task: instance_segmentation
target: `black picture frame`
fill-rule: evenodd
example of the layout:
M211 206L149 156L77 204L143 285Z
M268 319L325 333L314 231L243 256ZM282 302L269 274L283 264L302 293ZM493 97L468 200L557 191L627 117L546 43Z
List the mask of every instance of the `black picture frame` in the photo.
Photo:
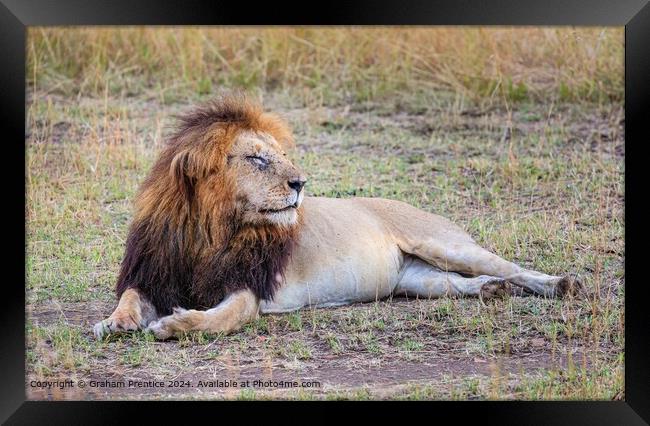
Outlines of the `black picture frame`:
M354 405L365 417L399 418L416 413L431 421L466 421L477 415L481 422L509 424L633 425L650 423L650 354L647 347L648 309L644 309L649 288L641 279L640 247L646 239L641 223L646 214L643 207L643 143L648 141L646 118L650 95L650 5L645 0L567 0L419 1L383 3L363 1L350 5L342 2L304 3L283 6L269 2L254 6L245 2L156 0L105 1L99 0L0 0L0 49L3 64L0 68L0 113L3 123L4 148L9 150L4 167L5 216L20 224L26 210L14 200L25 199L25 147L17 142L25 137L25 91L26 27L57 25L182 25L186 24L235 25L350 25L578 25L625 26L625 220L626 226L625 244L633 249L625 254L625 269L629 285L625 285L625 401L487 402L447 402L413 403L401 408L394 403L336 403L337 407ZM4 232L13 231L3 259L5 267L2 315L1 373L0 419L9 424L78 424L135 422L140 417L151 420L156 415L179 412L187 423L193 415L202 421L226 421L225 410L240 416L238 422L256 413L268 421L278 420L268 410L286 404L266 403L259 409L242 411L241 403L188 403L191 407L169 407L174 402L45 402L25 401L25 266L25 228L7 225ZM307 422L332 416L332 407L310 402L298 404L290 409L303 412L284 420Z

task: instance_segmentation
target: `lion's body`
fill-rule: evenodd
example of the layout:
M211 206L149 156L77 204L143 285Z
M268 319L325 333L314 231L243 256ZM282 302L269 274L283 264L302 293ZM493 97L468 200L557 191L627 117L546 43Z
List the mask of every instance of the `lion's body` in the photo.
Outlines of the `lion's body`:
M225 98L182 119L184 123L160 156L136 199L136 215L129 232L125 256L117 285L118 306L111 316L94 326L98 337L110 332L148 328L161 340L189 330L232 333L261 313L290 311L309 306L324 307L379 300L395 294L428 298L465 295L486 297L524 291L554 298L574 289L574 280L524 269L495 255L477 245L468 234L448 220L401 202L374 198L339 199L304 197L302 173L287 159L282 147L290 145L292 137L284 121L241 98Z
M472 279L459 274L479 276L489 274L474 282L480 285L473 289L466 288L467 293L478 295L483 284L508 277L516 282L515 274L531 275L531 271L527 271L480 248L466 232L445 218L422 211L402 202L376 198L337 199L306 196L303 206L303 226L295 249L285 272L287 280L278 291L273 300L261 301L260 312L285 312L307 307L327 307L380 300L393 295L410 295L422 297L440 297L448 293L454 293L453 281L460 280L471 286ZM540 274L536 276L542 286L544 282L557 282L562 278ZM545 292L553 296L553 286Z
M306 197L303 206L303 226L298 242L286 271L286 283L280 288L273 301L264 301L261 305L262 312L276 312L292 310L307 306L334 306L350 303L372 301L388 297L397 287L407 254L400 247L400 239L397 233L391 229L390 211L406 214L403 210L411 206L389 200L356 198L350 199L338 199ZM427 233L431 236L447 233L447 241L471 241L470 237L452 224L439 216L429 215L433 226Z

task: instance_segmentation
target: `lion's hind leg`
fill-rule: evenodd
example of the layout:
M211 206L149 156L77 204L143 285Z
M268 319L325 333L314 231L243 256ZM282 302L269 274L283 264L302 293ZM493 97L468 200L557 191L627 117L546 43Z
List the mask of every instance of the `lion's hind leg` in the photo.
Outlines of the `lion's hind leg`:
M400 273L400 279L394 291L394 295L400 295L429 298L437 298L447 296L455 297L466 296L476 296L484 299L503 296L513 293L513 289L507 281L497 277L485 275L473 277L465 277L457 273L444 271L418 258L408 255Z
M117 307L109 317L99 322L93 327L93 331L96 338L100 339L106 335L112 333L131 331L145 328L149 323L157 318L156 310L154 306L134 288L129 288L122 293Z
M452 271L473 276L488 276L501 278L518 287L520 293L526 292L548 297L561 297L580 293L582 286L575 276L553 276L523 268L496 255L481 247L463 230L445 218L421 210L402 202L369 198L371 199L359 199L366 207L374 211L383 221L393 236L398 247L405 253L419 258L441 270Z
M459 243L451 244L433 239L429 239L421 244L415 245L411 251L410 247L402 248L405 252L413 254L443 269L471 275L486 275L501 278L518 287L523 291L546 297L562 297L566 295L575 295L579 293L582 287L581 283L573 276L554 276L523 268L492 253L474 243Z

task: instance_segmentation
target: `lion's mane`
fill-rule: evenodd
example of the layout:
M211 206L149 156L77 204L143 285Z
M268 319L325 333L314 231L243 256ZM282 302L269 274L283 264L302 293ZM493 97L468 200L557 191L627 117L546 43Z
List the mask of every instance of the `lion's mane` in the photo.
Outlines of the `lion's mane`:
M179 118L179 124L142 185L135 201L135 213L127 238L125 253L116 287L118 299L127 288L136 288L153 303L159 315L170 314L175 306L191 309L207 309L215 306L229 293L248 287L260 299L272 299L275 291L282 281L284 272L297 238L302 215L300 209L298 224L294 226L246 225L242 223L235 203L233 183L226 172L228 150L239 132L249 130L270 133L283 147L293 144L291 132L283 120L272 114L264 113L259 105L239 93L223 96ZM200 184L210 181L209 190Z

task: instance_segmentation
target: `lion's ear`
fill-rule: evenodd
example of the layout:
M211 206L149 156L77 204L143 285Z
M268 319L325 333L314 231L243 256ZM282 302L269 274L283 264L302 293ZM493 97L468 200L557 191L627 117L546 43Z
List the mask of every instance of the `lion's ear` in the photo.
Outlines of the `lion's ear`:
M193 155L188 151L183 151L176 154L173 158L170 165L170 174L176 188L188 201L192 200L197 179L197 165L194 160Z

